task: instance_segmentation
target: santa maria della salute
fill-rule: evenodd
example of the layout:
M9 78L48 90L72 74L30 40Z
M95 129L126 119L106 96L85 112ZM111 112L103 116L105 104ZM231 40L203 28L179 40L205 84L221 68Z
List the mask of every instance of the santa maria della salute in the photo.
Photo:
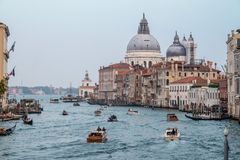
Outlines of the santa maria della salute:
M127 49L127 53L125 57L125 62L132 66L137 65L137 64L141 66L149 68L150 67L154 64L165 61L181 61L185 63L186 64L195 64L196 62L195 60L197 44L194 43L194 40L191 33L188 39L187 38L186 40L185 35L180 43L178 34L176 33L173 42L173 44L169 46L166 53L166 57L165 58L161 52L161 51L159 43L156 38L152 35L150 33L150 29L148 25L148 22L145 16L145 14L143 14L143 18L142 18L138 27L138 31L136 35L132 38L128 44Z

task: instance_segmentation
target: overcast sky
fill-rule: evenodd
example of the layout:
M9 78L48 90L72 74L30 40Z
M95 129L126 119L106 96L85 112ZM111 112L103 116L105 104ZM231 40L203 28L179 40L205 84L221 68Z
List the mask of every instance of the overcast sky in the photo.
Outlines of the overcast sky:
M94 82L98 82L98 70L100 66L119 62L123 60L126 53L126 48L129 41L137 32L138 25L144 12L149 24L151 34L157 39L160 44L161 50L161 55L165 57L168 46L172 44L175 31L178 31L180 38L185 34L187 39L191 31L195 41L198 45L197 50L197 58L205 58L217 62L219 67L226 62L226 43L227 35L233 29L240 28L240 0L227 0L223 1L215 0L140 0L41 0L0 0L0 21L8 25L10 32L8 47L10 48L11 44L16 40L15 52L10 55L8 68L9 72L16 65L16 76L11 78L9 82L10 86L21 85L27 86L52 85L57 87L61 86L65 87L69 86L71 81L74 87L79 86L81 81L84 77L85 71L88 70L91 78Z

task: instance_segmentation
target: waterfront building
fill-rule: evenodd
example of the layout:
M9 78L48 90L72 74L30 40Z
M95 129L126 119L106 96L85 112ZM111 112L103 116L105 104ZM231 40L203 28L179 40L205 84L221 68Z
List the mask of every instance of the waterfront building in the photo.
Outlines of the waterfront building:
M5 80L6 86L8 86L8 81L7 66L9 55L7 48L8 36L9 38L10 33L8 27L8 26L3 23L0 22L0 80ZM0 107L3 107L3 109L6 109L7 105L7 91L0 100Z
M187 77L173 82L169 84L170 96L170 102L169 100L170 107L178 107L179 109L180 110L185 111L189 110L189 91L191 87L195 84L205 83L204 82L206 81L200 77Z
M194 81L194 83L192 87L190 87L189 94L189 104L191 109L193 109L193 108L199 112L202 112L207 109L211 109L214 106L219 106L220 102L219 95L219 83L218 81L214 81L206 80L204 81L200 81L200 83L197 82L199 81Z
M228 38L226 42L227 46L227 74L228 102L228 114L234 118L238 118L240 121L240 29L239 29L235 32L233 29L231 34L228 34Z
M127 53L125 57L125 62L133 66L137 64L148 68L152 66L152 65L162 61L163 59L160 55L161 51L160 50L160 46L157 40L150 34L150 30L148 24L147 19L146 19L144 14L143 13L143 17L139 25L137 35L134 36L129 42L127 48Z
M106 102L110 102L116 99L117 95L117 86L115 82L116 80L116 76L117 76L119 72L124 71L129 71L130 67L129 64L125 63L115 63L117 64L113 64L106 67L100 67L99 72L99 82L98 99L101 101Z
M88 99L92 96L93 96L95 85L92 84L92 81L89 77L88 71L86 71L84 79L82 80L82 84L79 88L79 96L83 98Z

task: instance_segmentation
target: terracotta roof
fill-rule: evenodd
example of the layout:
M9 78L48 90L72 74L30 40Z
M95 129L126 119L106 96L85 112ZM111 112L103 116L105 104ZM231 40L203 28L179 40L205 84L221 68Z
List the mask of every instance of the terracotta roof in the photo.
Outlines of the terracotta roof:
M128 68L131 66L129 64L125 63L114 63L116 64L109 65L109 67L114 68Z

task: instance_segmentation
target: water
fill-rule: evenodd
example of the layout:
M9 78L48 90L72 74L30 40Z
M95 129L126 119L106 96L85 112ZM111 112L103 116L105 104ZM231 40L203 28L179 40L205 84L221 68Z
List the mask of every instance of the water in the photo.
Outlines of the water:
M146 108L135 108L141 113L138 115L126 115L128 107L110 107L104 110L102 116L98 117L94 117L94 112L99 106L83 103L79 106L75 107L70 104L63 103L57 104L49 104L48 102L50 97L44 96L35 98L39 98L44 110L41 115L30 115L34 121L33 126L23 124L23 121L17 121L17 126L15 132L11 136L0 137L0 160L31 160L35 159L39 160L52 159L69 159L73 160L77 159L90 160L96 159L129 160L153 160L157 159L168 160L184 159L195 160L204 160L206 159L223 160L223 148L224 140L223 131L225 126L229 127L229 131L230 159L240 159L240 125L235 121L223 120L225 121L195 121L185 118L184 113L178 111L162 109L153 110ZM108 141L103 144L90 144L86 143L86 138L90 130L96 129L97 126L103 126L107 129L108 137ZM169 142L164 140L163 136L164 132L167 127L177 127L181 132L181 140ZM180 121L176 122L166 122L166 114L170 112L176 114ZM119 122L107 122L107 118L113 113L117 115ZM0 126L12 126L15 122L0 122ZM61 116L63 109L68 110L69 116Z

